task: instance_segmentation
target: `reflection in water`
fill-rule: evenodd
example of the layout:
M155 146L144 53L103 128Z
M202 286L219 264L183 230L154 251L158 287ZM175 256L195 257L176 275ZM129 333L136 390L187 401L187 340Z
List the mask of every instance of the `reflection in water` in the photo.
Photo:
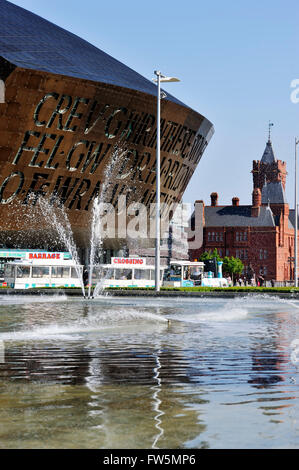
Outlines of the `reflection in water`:
M298 408L298 362L293 360L299 335L297 322L298 308L291 304L274 301L270 298L248 298L229 302L191 299L152 299L150 308L145 299L102 298L89 302L78 299L55 299L42 302L27 297L21 300L6 298L0 306L0 368L0 448L161 448L242 448L299 447Z
M284 378L282 374L280 375L281 370L285 359L283 354L272 350L271 354L260 351L252 351L252 370L253 372L252 377L248 382L254 385L258 388L270 388L274 384L284 381Z
M1 340L0 343L0 363L4 363L5 361L5 346L4 341Z
M297 365L298 364L299 366L299 339L293 340L290 346L292 350L291 356L291 360L293 364Z
M154 391L153 396L154 406L154 410L157 414L156 413L154 420L155 418L156 423L155 425L158 431L158 433L154 440L152 447L154 449L158 448L157 444L160 438L164 433L164 431L162 427L162 422L160 418L161 416L165 414L160 408L160 406L162 402L159 398L159 394L161 391L161 380L159 376L159 372L161 368L161 364L159 359L159 355L161 351L158 351L155 355L155 357L157 365L154 369L154 377L157 381L157 385L153 386L152 388Z

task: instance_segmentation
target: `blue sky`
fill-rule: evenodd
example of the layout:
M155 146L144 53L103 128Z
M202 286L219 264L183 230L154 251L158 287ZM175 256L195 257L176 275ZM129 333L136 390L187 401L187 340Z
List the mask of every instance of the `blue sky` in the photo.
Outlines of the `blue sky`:
M200 0L171 1L167 0L143 2L135 0L121 1L83 0L13 0L12 2L42 16L47 19L87 40L148 78L152 78L154 70L158 69L166 74L179 77L181 82L166 85L165 89L212 121L215 127L215 133L184 195L186 203L202 198L209 205L211 191L219 192L219 204L231 204L231 197L238 196L241 204L251 203L252 183L252 160L261 158L266 144L269 120L273 121L272 140L276 158L287 161L287 200L293 208L294 166L294 138L299 135L299 105L291 102L291 81L299 77L299 0L214 0L209 2Z

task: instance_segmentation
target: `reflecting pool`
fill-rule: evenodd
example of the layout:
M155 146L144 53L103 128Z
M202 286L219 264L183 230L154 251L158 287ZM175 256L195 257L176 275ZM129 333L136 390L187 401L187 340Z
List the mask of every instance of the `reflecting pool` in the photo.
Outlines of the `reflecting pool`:
M0 295L0 448L155 449L209 448L213 449L262 448L299 448L299 300L280 300L270 296L251 296L239 299L135 298L103 297L90 301L79 298L11 296Z

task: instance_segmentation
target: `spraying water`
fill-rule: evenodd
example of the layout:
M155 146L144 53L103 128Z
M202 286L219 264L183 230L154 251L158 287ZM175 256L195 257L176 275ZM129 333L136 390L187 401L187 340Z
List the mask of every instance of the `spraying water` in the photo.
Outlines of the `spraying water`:
M103 238L101 221L101 217L103 210L103 205L106 198L110 182L117 166L117 164L119 165L125 152L123 151L116 145L112 154L112 157L104 172L104 183L100 193L93 201L91 225L90 248L89 273L88 292L88 298L91 298L92 283L94 267L96 263L96 258L101 256L103 249ZM102 288L102 284L99 280L95 288L93 297L101 292Z
M98 254L102 247L103 243L101 231L100 217L101 211L102 202L101 197L97 196L94 200L92 210L91 234L90 243L90 254L89 273L88 298L92 297L91 296L91 290L92 284L93 272L95 261L96 254Z

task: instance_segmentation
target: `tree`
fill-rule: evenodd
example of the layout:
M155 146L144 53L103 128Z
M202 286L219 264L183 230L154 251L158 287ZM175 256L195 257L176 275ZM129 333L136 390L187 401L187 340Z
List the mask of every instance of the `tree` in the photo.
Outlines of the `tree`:
M223 272L227 272L231 275L233 282L234 280L236 275L240 275L244 269L244 266L242 262L239 258L234 258L233 256L229 257L225 256L223 260L223 267L222 265Z
M216 258L217 261L222 261L222 259L219 255L218 251L216 248L212 251L210 250L203 253L202 254L198 259L199 261L203 261L203 262L210 259Z

